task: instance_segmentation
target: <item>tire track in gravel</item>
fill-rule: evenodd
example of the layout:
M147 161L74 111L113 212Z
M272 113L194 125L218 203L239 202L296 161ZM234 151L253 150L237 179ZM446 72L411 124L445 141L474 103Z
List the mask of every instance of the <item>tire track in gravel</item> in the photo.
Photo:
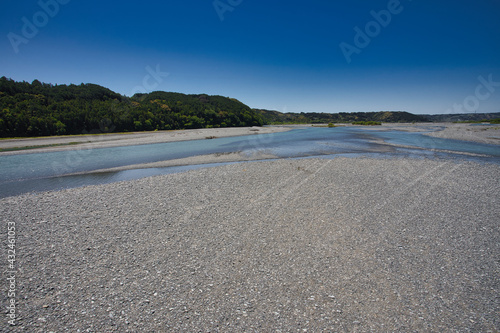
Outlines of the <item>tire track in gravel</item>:
M276 247L264 238L268 236L273 237L275 227L276 213L285 209L284 204L288 198L293 197L294 201L301 197L300 188L312 179L330 163L319 160L315 160L312 164L308 164L306 168L314 170L308 171L300 167L293 170L291 175L268 188L255 199L231 215L225 215L231 212L223 212L222 221L224 233L219 241L226 244L215 252L211 262L218 263L217 271L207 273L211 276L211 297L218 295L225 295L230 298L234 308L226 308L223 312L227 314L239 311L234 309L245 309L256 312L259 308L266 316L265 308L274 302L270 300L254 299L255 295L267 292L272 294L269 288L276 285L281 278L277 277L271 278L266 274L272 273L269 269L268 262L261 262L262 258L268 258L267 253ZM198 206L192 211L188 211L182 218L187 222L200 218L199 212L208 207ZM303 177L305 172L308 175L300 180L296 178ZM260 211L264 206L267 211ZM235 294L239 290L239 298ZM282 243L277 248L283 248ZM256 280L261 282L249 283ZM272 221L272 225L265 225ZM282 234L278 237L287 237ZM231 275L231 280L226 279ZM225 319L221 319L221 325Z
M303 176L304 172L296 172L282 181L273 185L262 193L255 199L251 199L251 202L239 210L237 216L242 218L245 215L251 215L256 208L267 203L271 203L265 216L262 217L260 222L266 220L280 207L281 207L288 197L294 194L297 196L297 191L302 185L306 183L329 164L328 161L312 172L305 178L296 183L296 178ZM199 216L200 212L209 207L205 205L197 205L186 211L181 218L185 223L188 223ZM322 162L322 160L315 160L309 167L313 167ZM246 239L246 235L242 234L239 236L243 239ZM246 230L250 232L251 228Z
M291 185L293 189L298 189L311 178L324 168L325 168L328 163L321 166L314 171L307 177L301 181L297 184L293 181L298 177L303 175L303 173L296 173L292 175L285 180L273 186L268 190L261 194L259 197L252 201L251 205L244 208L249 208L268 201L274 197L277 193L281 192L280 188L284 188ZM278 200L275 204L276 205L280 204L292 193L292 189L289 189L287 194ZM322 162L322 160L315 160L310 167L313 167ZM300 172L300 166L298 170Z
M392 195L387 198L381 198L385 200L375 205L373 212L370 212L370 214L376 213L376 212L381 210L388 205L394 202L396 198L410 191L419 184L423 180L430 177L434 173L436 173L447 166L451 163L446 161L434 168L433 168L418 176L407 184L402 188L398 189L392 193ZM459 165L457 164L450 170L447 172L449 173L453 172ZM448 173L445 173L439 177L442 179ZM412 202L416 205L418 203L415 201ZM434 186L438 186L437 182Z

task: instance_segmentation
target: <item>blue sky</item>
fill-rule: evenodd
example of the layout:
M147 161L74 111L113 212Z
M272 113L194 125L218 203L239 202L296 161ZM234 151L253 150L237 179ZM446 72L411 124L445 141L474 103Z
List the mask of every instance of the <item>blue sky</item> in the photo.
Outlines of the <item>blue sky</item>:
M234 97L252 107L278 110L284 112L350 112L392 110L403 110L416 113L500 112L500 0L452 1L409 0L363 1L290 1L236 0L132 1L57 0L25 1L3 0L0 16L0 75L20 81L38 80L51 83L96 83L128 96L139 90L160 90L187 93L205 93ZM348 44L348 58L340 46ZM357 36L356 27L366 36ZM149 73L158 71L157 80Z

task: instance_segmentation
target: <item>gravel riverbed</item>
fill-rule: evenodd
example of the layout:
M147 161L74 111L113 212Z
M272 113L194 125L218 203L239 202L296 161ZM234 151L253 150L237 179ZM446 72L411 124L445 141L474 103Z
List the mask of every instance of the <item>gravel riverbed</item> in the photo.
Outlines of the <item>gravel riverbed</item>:
M498 165L451 161L404 159L337 158L267 161L235 164L131 181L0 199L3 258L7 258L7 221L16 224L17 258L16 327L8 327L5 313L1 330L25 332L247 332L418 331L500 331L499 277L500 169ZM7 305L7 292L2 292L2 304ZM8 287L3 278L2 291Z

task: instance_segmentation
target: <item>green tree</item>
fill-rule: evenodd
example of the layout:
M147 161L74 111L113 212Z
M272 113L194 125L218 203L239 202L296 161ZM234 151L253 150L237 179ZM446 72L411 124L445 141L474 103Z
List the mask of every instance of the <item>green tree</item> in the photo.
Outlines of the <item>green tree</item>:
M55 123L56 133L58 135L62 135L66 133L66 125L61 122L62 121L58 121Z
M137 131L141 131L143 129L143 125L142 122L138 121L134 121L134 130Z

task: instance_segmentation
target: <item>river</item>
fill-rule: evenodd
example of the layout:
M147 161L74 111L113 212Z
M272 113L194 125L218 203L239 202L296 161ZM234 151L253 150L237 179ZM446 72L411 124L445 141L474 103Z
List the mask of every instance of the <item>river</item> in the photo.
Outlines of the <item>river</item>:
M142 178L148 176L180 172L201 167L208 167L221 164L197 165L178 167L139 169L114 172L87 173L96 170L176 159L207 154L237 152L250 155L261 152L274 155L278 158L303 158L310 157L333 158L339 156L371 156L379 158L395 158L400 157L457 159L500 164L500 146L430 137L418 132L371 130L360 127L339 127L331 128L309 127L279 133L212 139L118 147L0 156L0 198L36 191L53 190Z

